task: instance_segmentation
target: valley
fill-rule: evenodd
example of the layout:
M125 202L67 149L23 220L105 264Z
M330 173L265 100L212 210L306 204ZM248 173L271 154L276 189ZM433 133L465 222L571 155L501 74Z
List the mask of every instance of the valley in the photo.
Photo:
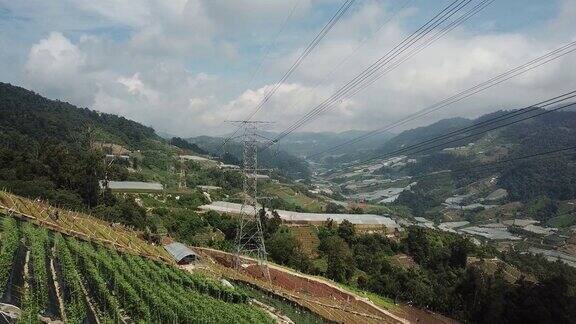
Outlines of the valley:
M454 304L476 293L468 284L487 285L478 279L487 274L510 293L524 292L524 285L556 290L553 281L562 273L574 273L576 216L570 176L550 186L544 183L528 190L525 186L547 181L529 168L544 168L550 172L574 172L573 162L559 167L542 160L475 170L475 166L520 156L531 143L529 136L516 143L515 131L488 132L472 141L415 153L405 149L427 136L444 132L449 121L400 134L379 149L359 154L329 155L307 160L291 156L297 163L269 162L274 168L253 178L264 198L255 206L246 205L240 147L236 142L226 158L213 153L222 139L213 138L196 143L180 139L165 140L137 124L108 131L100 125L101 115L86 115L84 130L62 124L67 120L58 109L37 111L39 121L54 113L63 132L60 143L43 147L44 156L27 156L30 149L4 151L0 198L4 223L2 237L18 237L13 243L2 244L7 280L15 283L23 296L15 298L9 285L4 287L3 313L20 319L37 316L74 322L73 317L126 322L174 317L184 323L189 316L219 323L232 311L239 321L282 322L291 316L304 322L330 321L353 323L379 322L402 323L423 320L428 323L446 323L478 317ZM257 214L266 245L268 276L253 254L242 258L238 268L235 254L238 226L244 215ZM28 128L15 127L16 123L3 123L4 133L30 139L14 145L39 148L46 135L42 127ZM45 105L62 105L8 85L2 85L4 95L17 96L26 109L33 109L26 100L45 100ZM549 133L534 134L539 140L551 134L558 127L576 122L576 114L551 115ZM48 177L17 169L21 162L33 160L54 176ZM177 241L192 252L186 259L175 259L165 247ZM46 265L56 264L51 277L35 279L43 257ZM32 290L37 280L53 280L48 293ZM151 312L166 298L175 298L173 303L162 306L165 313ZM68 285L84 287L78 296L69 296ZM76 107L66 106L64 114L85 114ZM199 307L184 310L192 300L202 300ZM567 291L560 289L554 298L571 298ZM63 261L73 272L60 274ZM153 294L146 285L165 287ZM475 124L458 122L451 130ZM70 170L83 170L85 176L78 178ZM520 179L513 174L522 168L527 170ZM81 161L67 152L83 152ZM381 151L397 151L399 147L405 148L401 155ZM487 151L488 143L502 143ZM218 309L217 315L206 311L211 308ZM14 109L12 120L21 118ZM87 138L82 141L69 141L76 137ZM116 297L127 293L129 300ZM309 171L293 173L303 167ZM511 299L511 305L523 301Z

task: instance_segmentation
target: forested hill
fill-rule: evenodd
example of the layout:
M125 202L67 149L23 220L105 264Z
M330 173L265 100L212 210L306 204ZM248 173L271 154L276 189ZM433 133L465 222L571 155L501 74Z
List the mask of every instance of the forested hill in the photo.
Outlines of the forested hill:
M138 123L116 115L100 113L86 108L79 108L68 103L55 100L47 99L31 91L5 83L0 83L0 112L2 116L0 120L0 139L2 143L26 147L42 141L53 141L71 143L76 143L81 138L87 136L87 131L92 130L94 138L134 148L140 147L145 139L155 139L160 140L152 128L144 126Z
M103 153L130 155L130 161L123 163L117 162L108 167L107 173L110 180L160 182L167 188L175 186L175 180L169 171L177 166L176 154L184 152L202 154L214 151L214 146L206 150L177 137L168 141L157 135L153 129L119 116L101 113L85 108L79 108L65 102L47 99L31 91L5 83L0 83L0 187L21 195L34 198L41 197L61 206L72 209L98 206L106 201L103 197L99 197L99 180L104 179ZM306 178L308 174L307 165L300 160L284 152L267 151L261 155L262 167L279 168L281 174L295 178ZM240 164L241 155L240 146L231 146L228 163ZM190 174L191 184L201 180L197 174ZM212 175L224 177L224 173L215 170Z

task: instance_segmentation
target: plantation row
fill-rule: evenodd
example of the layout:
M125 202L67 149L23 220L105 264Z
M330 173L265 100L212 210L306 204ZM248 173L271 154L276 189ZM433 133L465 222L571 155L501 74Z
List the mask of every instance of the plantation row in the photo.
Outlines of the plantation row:
M59 233L54 234L28 223L19 224L12 217L4 217L2 221L0 252L0 290L2 294L2 302L13 304L21 308L22 312L20 320L26 323L39 322L38 315L73 323L80 323L98 318L103 322L208 323L268 323L273 321L260 310L248 304L248 295L241 289L227 287L202 275L189 273L174 267L138 256L126 254L64 236Z

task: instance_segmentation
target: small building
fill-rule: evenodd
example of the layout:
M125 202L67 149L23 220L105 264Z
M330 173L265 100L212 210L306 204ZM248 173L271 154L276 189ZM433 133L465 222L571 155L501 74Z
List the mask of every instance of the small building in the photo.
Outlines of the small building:
M247 177L257 180L267 180L271 178L267 175L257 174L247 174Z
M106 159L112 160L113 159L117 159L127 161L131 160L129 155L119 155L111 154L107 154L105 155Z
M175 260L179 265L184 265L189 264L199 259L199 255L183 244L178 242L174 242L164 246L167 251Z
M113 191L128 192L126 191L137 192L152 192L163 191L163 185L159 183L155 182L126 181L108 181L108 187ZM101 179L100 186L102 189L105 188L105 181Z
M218 166L222 169L229 170L239 170L240 168L241 167L237 165L227 164L226 164L223 163Z
M197 188L202 189L200 190L204 191L221 190L222 188L223 187L208 185L198 185Z
M208 158L199 156L191 155L179 155L180 160L185 160L199 162L214 162L214 161Z

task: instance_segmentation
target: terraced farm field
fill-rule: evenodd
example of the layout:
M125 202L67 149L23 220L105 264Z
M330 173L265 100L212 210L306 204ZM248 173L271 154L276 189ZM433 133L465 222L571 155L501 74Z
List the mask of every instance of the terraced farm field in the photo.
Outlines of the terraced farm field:
M261 270L255 260L245 257L243 263L243 271L233 270L233 256L226 252L205 248L199 248L200 252L215 261L208 270L212 273L251 285L292 302L323 318L329 322L342 323L411 323L452 324L456 321L434 313L407 305L395 304L380 297L375 298L374 294L365 293L342 287L335 283L325 279L306 275L269 263L270 280L265 279Z
M156 246L149 244L138 236L136 232L125 227L119 224L112 224L89 215L62 209L56 208L43 201L24 198L4 191L0 191L0 210L7 214L26 220L58 232L77 237L81 239L106 245L115 249L167 262L173 262L167 252L160 246Z
M110 323L157 323L161 322L178 323L273 323L272 319L261 310L249 304L249 297L243 290L230 288L201 274L187 272L165 263L128 253L122 253L95 243L89 243L73 237L56 233L10 216L3 216L1 220L0 273L1 311L4 316L16 318L23 323L38 323L49 320L59 320L70 323Z

